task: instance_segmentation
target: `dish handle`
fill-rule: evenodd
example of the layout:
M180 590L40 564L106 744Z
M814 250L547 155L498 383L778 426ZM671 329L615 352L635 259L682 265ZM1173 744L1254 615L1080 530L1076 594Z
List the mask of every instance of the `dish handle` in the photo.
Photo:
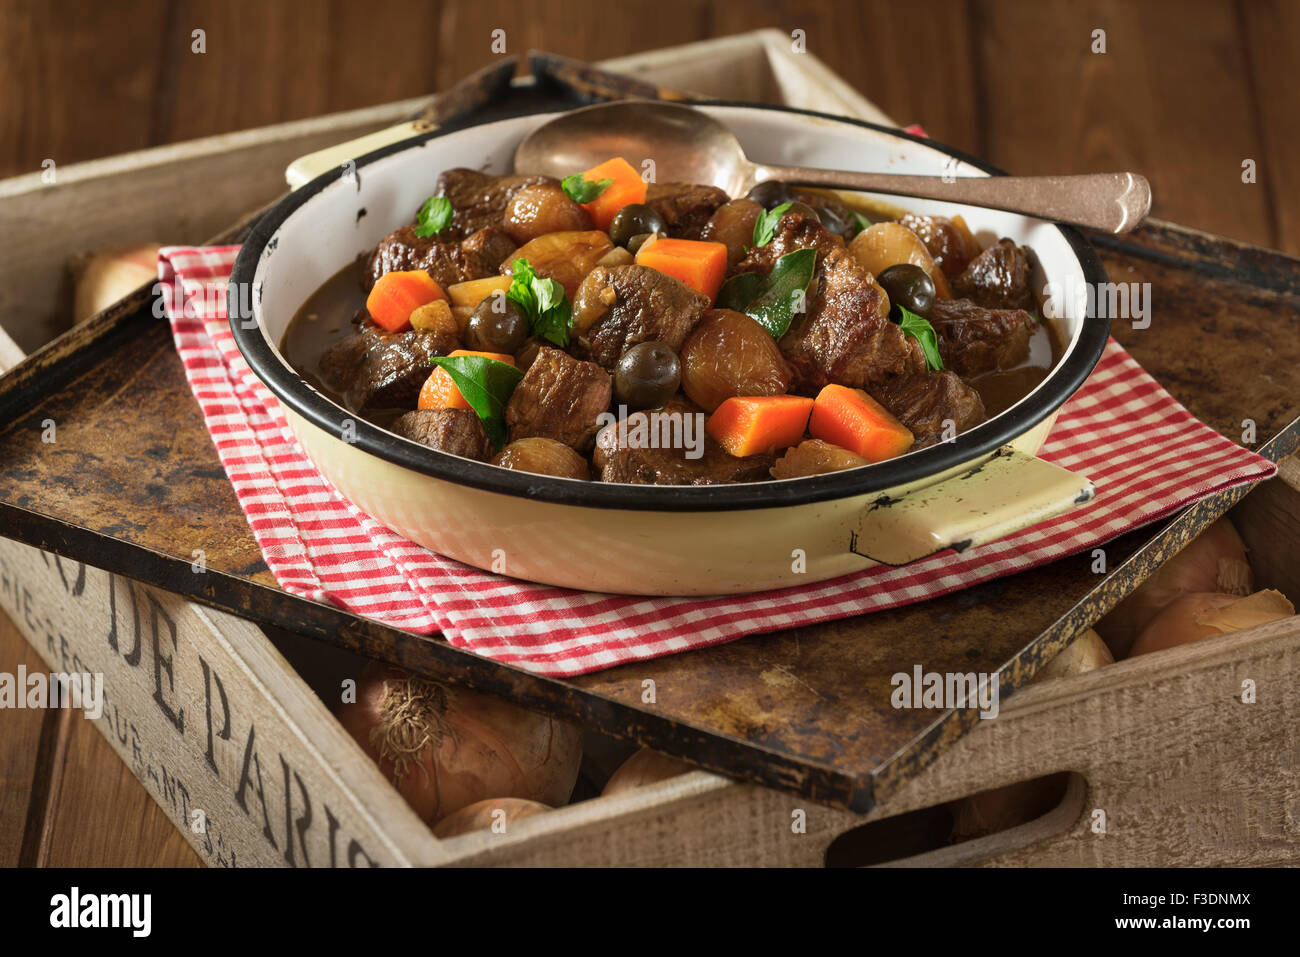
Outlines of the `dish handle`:
M362 155L433 129L437 127L422 120L416 120L388 127L340 144L322 149L298 158L286 168L285 179L290 189L295 190L320 175Z
M1095 496L1095 486L1091 479L1005 445L985 462L938 483L913 490L898 497L880 497L861 514L856 531L851 535L850 550L877 563L894 566L908 564L950 548L958 552L995 540L1084 504Z

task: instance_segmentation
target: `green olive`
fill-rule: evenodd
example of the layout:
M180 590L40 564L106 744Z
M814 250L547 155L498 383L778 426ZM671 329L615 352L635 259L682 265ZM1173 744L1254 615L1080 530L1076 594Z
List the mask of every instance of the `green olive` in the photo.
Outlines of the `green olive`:
M614 217L610 224L609 235L612 242L617 246L627 246L632 238L638 235L665 231L666 227L663 217L653 208L645 204L635 203L623 207Z
M493 293L485 298L475 307L468 320L465 333L465 345L469 350L512 354L521 348L528 336L528 320L522 308L515 302L498 293Z
M758 184L749 190L745 198L758 203L765 209L770 211L783 203L797 201L797 196L793 188L788 183L772 180Z
M681 363L676 353L663 342L654 341L635 344L624 353L616 364L614 376L615 391L618 399L632 409L656 408L667 402L678 390L681 380Z
M888 267L879 274L877 280L887 293L892 307L900 305L917 314L927 318L935 300L936 290L934 282L922 268L916 265L904 263Z

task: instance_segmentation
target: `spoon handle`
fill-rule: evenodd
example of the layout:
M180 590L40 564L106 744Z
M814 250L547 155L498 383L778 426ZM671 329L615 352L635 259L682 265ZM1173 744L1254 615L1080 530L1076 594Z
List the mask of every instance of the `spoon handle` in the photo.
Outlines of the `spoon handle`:
M1131 172L1031 177L997 176L923 176L824 170L811 168L761 165L755 167L755 182L778 180L792 183L902 195L986 207L1117 233L1129 232L1148 214L1152 193L1146 178Z

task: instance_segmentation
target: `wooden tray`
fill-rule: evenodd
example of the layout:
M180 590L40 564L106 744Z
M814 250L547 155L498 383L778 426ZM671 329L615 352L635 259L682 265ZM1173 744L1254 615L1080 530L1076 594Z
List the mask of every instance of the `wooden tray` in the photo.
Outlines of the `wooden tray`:
M6 535L253 619L505 697L686 758L703 767L862 812L895 794L975 723L971 712L932 714L890 708L888 677L921 661L929 671L999 671L1004 699L1171 553L1244 494L1244 488L1206 500L1158 528L1142 529L1106 546L1108 577L1092 572L1093 556L1083 555L923 604L781 633L565 681L544 678L283 593L268 573L222 472L173 350L168 329L145 301L128 301L52 344L0 382L0 515ZM1284 256L1154 222L1130 237L1096 239L1112 279L1153 283L1156 316L1149 330L1118 324L1115 333L1141 363L1206 423L1239 440L1245 418L1255 421L1260 452L1278 459L1300 442L1296 413L1300 264ZM518 108L561 105L597 91L557 69L553 86L528 93ZM1273 345L1269 376L1259 376L1261 337ZM40 440L47 418L59 425L55 447ZM513 91L487 108L494 117L510 109ZM642 703L642 681L655 680L658 700ZM203 555L207 573L193 573L195 554Z

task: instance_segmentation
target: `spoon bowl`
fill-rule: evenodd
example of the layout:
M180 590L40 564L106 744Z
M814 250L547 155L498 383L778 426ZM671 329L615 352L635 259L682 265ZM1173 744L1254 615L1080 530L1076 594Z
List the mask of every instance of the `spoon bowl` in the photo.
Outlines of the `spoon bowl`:
M517 147L514 163L516 173L548 175L558 178L592 167L614 156L621 156L643 172L647 161L653 163L655 181L715 185L734 197L744 195L755 183L755 165L749 161L733 132L713 117L688 107L663 102L630 100L584 107L566 113L533 130Z

